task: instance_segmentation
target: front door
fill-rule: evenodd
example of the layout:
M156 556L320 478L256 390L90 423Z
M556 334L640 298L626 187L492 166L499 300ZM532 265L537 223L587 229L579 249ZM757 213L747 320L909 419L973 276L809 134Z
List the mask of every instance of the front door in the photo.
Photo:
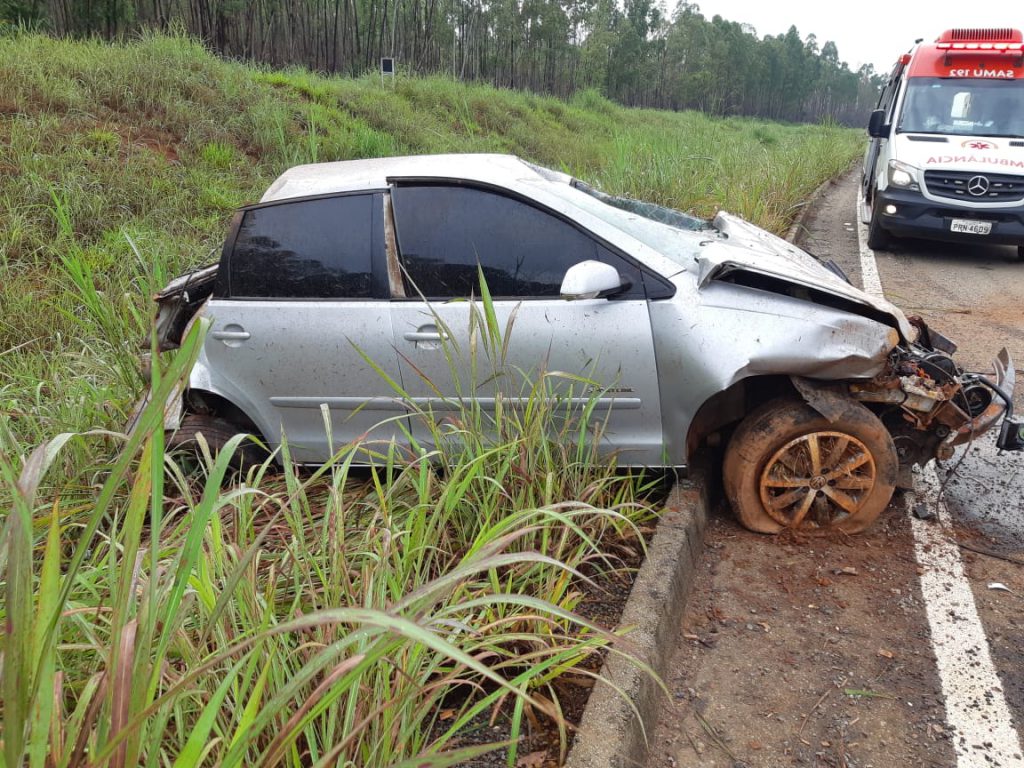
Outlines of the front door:
M528 202L490 190L441 184L397 186L392 192L399 255L405 278L406 300L393 303L392 318L404 388L435 424L447 420L458 430L458 399L475 399L485 420L498 418L508 406L522 410L539 395L579 414L584 405L597 399L589 420L601 429L603 448L620 450L622 464L661 464L662 442L659 395L648 307L639 269L579 228ZM570 265L589 259L612 263L633 285L615 298L569 302L558 297L562 279ZM432 444L432 426L422 417L413 419L413 433L424 445ZM481 299L481 273L493 299L488 307Z

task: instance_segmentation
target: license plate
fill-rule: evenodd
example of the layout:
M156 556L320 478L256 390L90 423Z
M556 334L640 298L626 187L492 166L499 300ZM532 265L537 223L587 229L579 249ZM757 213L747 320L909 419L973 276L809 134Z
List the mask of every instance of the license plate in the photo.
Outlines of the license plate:
M979 235L986 235L990 234L992 227L992 222L985 221L958 219L952 219L950 225L950 231L955 232Z

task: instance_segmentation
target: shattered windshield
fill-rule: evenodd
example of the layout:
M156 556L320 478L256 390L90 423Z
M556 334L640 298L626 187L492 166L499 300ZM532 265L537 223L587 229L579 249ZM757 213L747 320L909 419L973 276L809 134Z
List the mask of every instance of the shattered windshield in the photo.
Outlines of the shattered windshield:
M989 137L1011 137L1024 138L1024 82L1004 79L936 78L909 78L901 116L897 125L897 132L960 135L981 135Z
M702 236L698 233L717 234L717 230L706 221L660 205L605 194L578 180L573 180L572 185L558 190L561 196L571 201L574 206L620 230L653 249L663 256L685 267L692 264L695 249Z
M647 219L679 229L690 231L698 231L712 228L705 220L689 215L680 211L656 204L624 197L613 196L602 192L579 180L574 180L572 185L577 189L606 204L624 211L641 216Z

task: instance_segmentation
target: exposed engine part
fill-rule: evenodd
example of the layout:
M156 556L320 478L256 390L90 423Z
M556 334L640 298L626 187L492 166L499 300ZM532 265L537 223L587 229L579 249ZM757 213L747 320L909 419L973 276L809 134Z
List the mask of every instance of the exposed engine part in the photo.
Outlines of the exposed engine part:
M951 401L963 390L959 378L963 373L951 358L941 353L913 348L897 347L893 352L886 370L867 383L852 383L849 388L855 398L864 402L884 403L898 405L903 409L905 418L919 429L928 429L934 419L953 427L969 417L964 410ZM954 414L941 414L951 408L955 410Z
M905 421L894 421L890 423L888 419L883 419L887 424L894 441L901 466L923 465L940 453L946 453L939 450L944 441L939 435L933 432L923 432Z
M972 417L977 416L984 412L993 401L993 392L989 387L978 383L971 383L964 386L957 398L962 400L962 408Z
M893 436L902 465L923 464L932 458L948 459L954 454L955 446L964 442L964 430L969 435L977 421L988 412L997 393L992 384L979 376L966 374L945 351L914 344L893 349L887 369L869 382L853 382L849 387L851 395L862 402L893 406L882 415ZM921 323L922 337L935 344L937 335Z
M945 399L945 395L940 389L932 387L933 381L919 376L905 376L900 378L901 389L904 394L903 405L910 410L928 413L934 410L937 404Z

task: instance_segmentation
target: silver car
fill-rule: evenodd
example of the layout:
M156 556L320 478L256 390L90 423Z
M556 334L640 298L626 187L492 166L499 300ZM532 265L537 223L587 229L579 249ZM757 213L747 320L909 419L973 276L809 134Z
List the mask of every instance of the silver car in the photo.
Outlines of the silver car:
M742 524L756 531L833 526L854 533L874 521L910 467L951 452L1003 418L1000 445L1018 448L1022 431L1010 414L1014 367L1004 349L988 376L964 373L951 358L955 345L919 321L853 287L837 268L726 212L708 222L656 205L606 195L567 175L503 155L446 155L348 161L294 167L277 178L258 203L241 209L233 221L219 263L178 278L157 296L161 347L172 349L193 317L207 316L212 324L186 389L167 404L166 421L173 445L185 444L201 431L214 447L239 431L254 433L273 450L286 434L292 460L312 464L328 460L333 447L390 430L410 405L442 412L468 384L453 377L444 348L446 335L466 346L470 314L484 274L500 327L516 312L506 362L520 371L560 370L598 382L605 440L623 466L682 468L722 445L724 488ZM493 382L471 390L483 408L493 407L497 393ZM408 397L398 399L382 373L401 385ZM413 422L407 427L426 442L425 425Z

